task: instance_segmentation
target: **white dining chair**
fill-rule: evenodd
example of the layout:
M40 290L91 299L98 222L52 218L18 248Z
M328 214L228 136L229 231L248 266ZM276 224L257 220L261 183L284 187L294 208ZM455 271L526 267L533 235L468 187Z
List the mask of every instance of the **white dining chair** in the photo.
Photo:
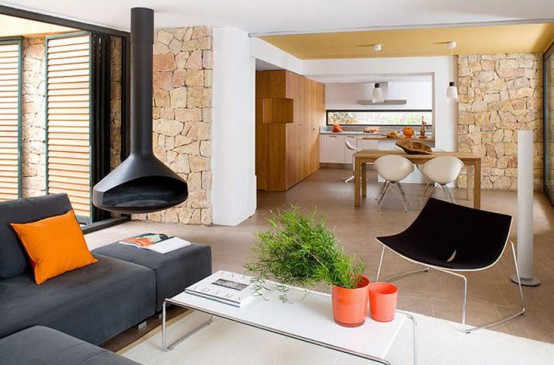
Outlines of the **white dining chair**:
M348 150L351 150L355 152L353 153L361 151L361 148L358 148L353 145L347 140L345 140L345 145ZM353 180L354 178L354 167L355 169L354 160L354 156L352 156L352 175L349 177L344 179L344 182L347 183Z
M429 179L433 185L434 189L430 195L426 197L424 191L424 199L436 195L439 189L443 191L448 199L455 204L455 200L447 185L448 184L455 181L458 177L464 165L460 159L452 156L440 156L426 162L420 169L423 175Z
M375 160L374 167L378 174L380 176L385 180L378 195L377 202L378 206L377 210L380 211L385 197L391 186L396 187L399 192L406 214L407 212L407 208L409 204L405 193L400 183L401 180L405 179L408 175L414 171L414 166L412 162L404 157L397 155L386 155Z

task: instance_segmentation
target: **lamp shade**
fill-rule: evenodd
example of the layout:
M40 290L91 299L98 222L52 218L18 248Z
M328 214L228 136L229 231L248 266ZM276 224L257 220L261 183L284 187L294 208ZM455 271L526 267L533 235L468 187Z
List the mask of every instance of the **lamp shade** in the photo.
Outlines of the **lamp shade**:
M384 98L382 88L381 88L379 83L375 83L375 86L373 90L373 94L372 101L375 103L379 103L384 102Z
M458 98L458 92L457 87L456 87L454 82L449 82L449 85L447 89L447 97L452 99L457 100Z

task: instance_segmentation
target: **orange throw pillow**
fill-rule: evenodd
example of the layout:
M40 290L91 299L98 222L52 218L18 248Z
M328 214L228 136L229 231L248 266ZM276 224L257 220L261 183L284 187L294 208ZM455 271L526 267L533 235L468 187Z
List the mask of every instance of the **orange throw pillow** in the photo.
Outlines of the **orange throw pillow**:
M47 280L72 270L97 262L90 252L86 244L83 234L72 209L66 213L61 215L47 218L34 222L23 224L10 224L18 235L30 258L34 271L36 284L41 284Z

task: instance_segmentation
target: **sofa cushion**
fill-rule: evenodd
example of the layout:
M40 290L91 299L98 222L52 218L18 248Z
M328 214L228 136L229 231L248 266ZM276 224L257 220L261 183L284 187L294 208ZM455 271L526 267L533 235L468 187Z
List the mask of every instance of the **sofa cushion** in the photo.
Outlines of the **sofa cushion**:
M98 259L97 263L61 275L40 285L36 285L30 272L0 282L0 337L6 336L31 326L42 325L53 328L70 335L94 344L99 344L151 316L155 311L155 275L153 271L138 265L98 255L93 255Z
M29 257L34 272L35 282L40 284L65 272L84 267L97 261L91 254L88 248L82 232L73 210L64 214L47 218L34 222L19 224L11 224L21 241Z
M37 326L23 330L8 337L0 339L0 364L5 365L19 365L23 364L30 365L105 365L137 365L138 363L117 355L108 351L47 327Z
M10 223L26 223L36 221L48 217L63 214L72 209L70 202L66 194L55 195L0 202L0 279L7 279L21 274L27 271L30 266L24 249Z
M163 254L158 253L147 249L143 249L117 243L113 243L93 250L93 253L115 258L137 264L154 270L156 274L156 310L161 312L163 303L166 298L170 298L182 292L187 287L212 274L211 250L210 246L199 244L194 244Z

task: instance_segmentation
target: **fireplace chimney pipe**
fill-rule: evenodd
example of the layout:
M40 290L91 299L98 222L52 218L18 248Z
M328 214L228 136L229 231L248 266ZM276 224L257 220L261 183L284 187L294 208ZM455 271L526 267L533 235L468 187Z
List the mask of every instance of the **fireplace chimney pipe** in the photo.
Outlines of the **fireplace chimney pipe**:
M131 69L131 114L133 121L131 124L131 154L152 154L152 117L153 113L152 108L152 97L153 83L152 79L153 67L153 45L154 13L152 9L144 8L131 8L131 58L132 62Z
M131 145L129 157L97 184L93 187L92 201L95 206L104 210L128 214L139 213L147 213L166 209L184 202L188 196L188 187L185 181L162 162L153 155L152 135L153 51L154 11L146 8L132 8L131 13L131 135Z

